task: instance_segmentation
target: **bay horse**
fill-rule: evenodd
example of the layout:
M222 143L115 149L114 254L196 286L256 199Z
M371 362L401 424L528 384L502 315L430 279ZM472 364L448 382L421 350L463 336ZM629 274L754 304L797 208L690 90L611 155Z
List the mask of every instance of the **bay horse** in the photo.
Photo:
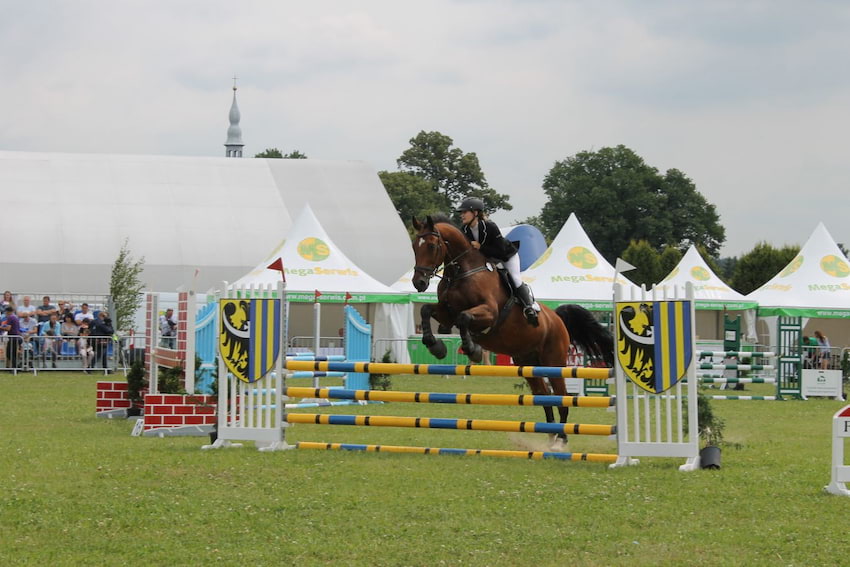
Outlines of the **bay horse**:
M436 358L443 359L447 353L446 344L432 333L431 317L438 321L438 333L448 334L455 325L459 329L462 351L474 362L482 362L482 348L511 356L515 364L523 366L565 366L571 342L587 353L602 358L613 367L614 347L612 335L585 309L577 305L561 305L555 310L541 305L537 327L527 323L520 301L514 299L502 283L493 263L487 260L445 216L429 216L422 222L412 218L416 233L412 242L415 258L415 266L412 282L417 291L424 292L441 265L444 269L437 293L437 304L425 304L421 309L422 342ZM525 378L533 394L567 395L564 379ZM546 422L554 423L554 413L551 406L544 406ZM567 423L569 407L558 408L561 423ZM559 434L554 445L562 447L567 435Z

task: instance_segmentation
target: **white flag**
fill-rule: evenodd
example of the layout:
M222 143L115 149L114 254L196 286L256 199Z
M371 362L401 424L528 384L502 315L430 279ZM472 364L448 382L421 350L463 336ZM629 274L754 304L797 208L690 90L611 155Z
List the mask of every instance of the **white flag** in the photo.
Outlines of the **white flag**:
M624 260L618 257L616 261L615 268L615 272L622 273L636 269L637 268Z

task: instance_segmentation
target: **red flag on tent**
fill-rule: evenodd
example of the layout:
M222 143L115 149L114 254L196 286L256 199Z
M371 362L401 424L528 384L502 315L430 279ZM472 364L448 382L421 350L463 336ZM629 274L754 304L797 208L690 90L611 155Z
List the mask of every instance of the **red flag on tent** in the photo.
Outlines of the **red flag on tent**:
M352 298L352 295L348 292L346 292L345 297L345 302L347 305L348 301Z
M267 269L279 271L281 274L283 280L285 283L285 275L282 260L280 257L267 267Z
M315 300L317 303L322 294L319 290L315 290Z

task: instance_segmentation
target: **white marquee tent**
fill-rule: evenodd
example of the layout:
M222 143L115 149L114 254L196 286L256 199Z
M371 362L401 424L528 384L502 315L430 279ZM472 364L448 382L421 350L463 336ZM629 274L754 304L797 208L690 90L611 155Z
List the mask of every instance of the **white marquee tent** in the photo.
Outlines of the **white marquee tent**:
M380 281L393 282L413 262L409 242L403 225L373 168L363 162L302 159L270 159L38 153L0 151L0 184L3 188L4 210L16 213L4 215L5 246L0 247L0 287L17 292L107 293L111 268L125 238L134 257L145 257L144 283L154 291L169 291L192 282L197 269L195 289L205 290L224 280L237 279L254 265L286 235L295 213L310 201L317 217L350 258Z
M344 254L321 225L308 203L295 220L284 241L252 270L233 283L240 286L275 284L281 279L281 272L267 267L278 259L282 261L286 280L287 298L293 303L312 303L315 298L315 291L319 291L322 305L322 336L333 336L342 325L341 304L346 301L346 293L350 294L349 303L364 305L357 307L373 324L373 340L390 342L396 361L405 361L407 356L406 347L401 340L396 343L394 339L406 339L409 325L408 294L398 292L374 279ZM293 305L291 312L290 335L311 334L310 319L304 310L299 314ZM380 358L381 352L374 355Z
M788 265L769 281L748 295L748 299L758 302L760 316L779 315L800 316L816 318L850 318L850 265L823 223L819 223L799 253Z
M847 324L850 319L850 264L823 223L819 223L797 256L779 273L758 289L749 294L746 298L759 302L758 314L765 327L765 341L775 339L776 316L798 316L804 318L804 325L811 319L817 319L816 327L831 337L832 346L850 345L850 331ZM813 329L803 330L810 333Z
M697 334L703 338L723 338L723 311L743 311L744 320L743 333L748 340L755 342L757 339L755 325L757 303L729 287L714 273L701 256L693 244L687 251L678 264L656 287L663 288L684 287L688 282L693 285L697 314Z
M522 278L532 289L537 300L553 306L568 302L581 305L590 310L611 311L613 307L613 287L615 276L615 269L602 256L595 247L580 224L576 216L572 213L552 243L536 262L522 273ZM625 286L630 290L637 287L623 276L617 276L617 282Z

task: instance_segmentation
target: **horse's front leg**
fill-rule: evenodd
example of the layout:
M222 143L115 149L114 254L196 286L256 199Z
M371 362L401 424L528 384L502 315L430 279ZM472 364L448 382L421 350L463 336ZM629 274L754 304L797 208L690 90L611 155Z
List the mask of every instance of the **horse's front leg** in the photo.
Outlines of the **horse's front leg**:
M471 332L471 328L486 330L492 327L495 322L497 313L497 308L487 304L482 304L461 312L456 321L460 334L462 350L472 361L478 363L482 361L483 355L481 347L472 340Z
M431 317L435 318L439 324L439 330L443 329L449 317L448 311L440 304L424 304L420 312L421 316L422 342L428 349L430 353L438 359L446 358L447 348L444 342L440 339L434 336L431 325ZM451 328L449 323L449 329Z

